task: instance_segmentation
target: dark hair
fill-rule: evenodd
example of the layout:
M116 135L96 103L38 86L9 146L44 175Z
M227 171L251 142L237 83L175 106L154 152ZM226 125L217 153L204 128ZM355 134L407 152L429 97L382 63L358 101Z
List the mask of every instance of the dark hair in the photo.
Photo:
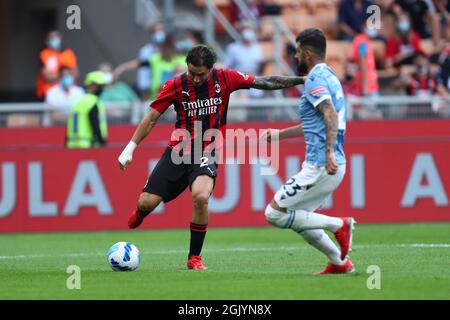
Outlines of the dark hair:
M320 58L324 59L326 55L326 39L322 31L318 29L314 28L310 28L303 31L297 36L296 41L300 43L301 48L305 48L307 47L315 52Z
M198 45L189 50L189 51L186 58L186 63L194 65L195 67L199 67L204 66L210 69L213 67L217 59L217 57L213 49L205 45Z

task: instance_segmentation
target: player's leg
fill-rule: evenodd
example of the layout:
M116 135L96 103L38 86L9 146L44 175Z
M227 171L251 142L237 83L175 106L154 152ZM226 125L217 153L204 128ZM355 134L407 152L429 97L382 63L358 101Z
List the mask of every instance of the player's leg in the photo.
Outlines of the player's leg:
M190 241L190 245L187 265L189 269L202 270L206 269L202 262L201 256L201 252L205 239L209 217L208 202L214 186L214 179L207 175L201 175L196 177L191 186L193 208L192 219L190 225L191 236Z
M336 246L323 229L330 230L336 232L343 229L345 219L332 217L320 214L314 212L329 195L340 183L345 172L345 167L342 167L336 176L330 176L326 174L317 174L316 176L307 170L301 172L288 181L276 194L273 200L266 208L266 217L269 222L274 225L281 228L291 228L304 238L307 242L327 256L333 265L344 265L348 262L341 259L341 252ZM289 206L291 209L286 210Z
M190 225L191 235L190 242L190 246L187 265L189 269L200 270L205 270L206 268L202 262L201 252L206 234L209 217L208 202L214 188L217 171L217 165L214 161L214 158L209 156L205 156L200 159L201 161L194 162L189 168L188 175L189 184L192 195L193 207L192 219Z
M133 229L138 227L142 223L146 216L152 212L163 200L161 196L154 194L146 192L142 192L139 198L137 207L133 213L130 217L128 223L129 228Z
M329 175L324 172L311 187L304 192L300 192L298 196L298 203L291 207L294 211L293 223L291 228L298 233L309 230L322 229L333 232L340 246L340 259L344 262L347 254L351 246L352 238L352 234L355 222L352 217L332 217L315 212L324 202L329 195L340 185L345 173L345 165L340 166L336 175ZM326 234L323 238L329 238Z
M306 240L311 245L326 255L330 262L336 264L341 264L343 263L340 257L340 251L334 243L324 231L323 229L315 229L299 231L292 229ZM266 208L266 218L268 222L279 228L291 228L295 218L296 214L294 210L288 210L278 205L277 201L274 198L271 203Z
M276 193L272 202L266 208L266 217L269 223L281 228L290 228L297 232L313 229L323 229L335 232L344 225L341 218L332 217L312 212L317 209L326 198L335 190L342 180L345 172L345 167L341 166L336 175L328 175L323 169L304 167L301 171L286 182Z
M148 179L146 184L139 198L137 206L130 218L128 222L129 228L135 229L143 222L144 218L152 212L161 202L168 202L174 199L186 189L188 182L183 165L176 165L172 162L170 157L171 149L167 148Z

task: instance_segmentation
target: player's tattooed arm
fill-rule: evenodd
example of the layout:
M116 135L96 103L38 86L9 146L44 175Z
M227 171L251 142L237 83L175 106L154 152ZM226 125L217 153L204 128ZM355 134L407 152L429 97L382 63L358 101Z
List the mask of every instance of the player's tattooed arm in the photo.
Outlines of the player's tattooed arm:
M275 90L287 88L302 84L304 84L306 77L288 76L269 76L265 77L256 77L254 81L251 86L252 88L266 90Z
M326 169L329 174L336 174L338 167L335 158L334 151L334 147L337 139L338 129L338 116L336 111L332 103L331 99L326 99L317 106L319 111L323 114L323 116L326 132L326 143L325 147L326 159Z

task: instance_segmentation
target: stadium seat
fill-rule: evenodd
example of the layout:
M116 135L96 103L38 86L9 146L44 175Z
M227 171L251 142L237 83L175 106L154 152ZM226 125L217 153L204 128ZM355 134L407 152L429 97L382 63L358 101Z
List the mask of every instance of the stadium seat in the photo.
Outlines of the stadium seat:
M337 19L337 14L335 10L331 10L312 15L300 9L301 10L289 10L285 13L283 13L282 18L285 23L290 30L294 30L297 32L309 28L318 28L322 30L328 38L332 39L336 39Z

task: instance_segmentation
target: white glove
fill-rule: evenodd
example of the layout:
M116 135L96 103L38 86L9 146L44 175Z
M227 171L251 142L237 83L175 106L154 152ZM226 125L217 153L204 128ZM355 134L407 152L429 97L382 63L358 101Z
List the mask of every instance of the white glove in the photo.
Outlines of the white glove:
M130 141L126 147L124 149L118 158L120 168L123 170L125 169L132 160L132 156L134 151L137 146L137 145L134 141Z

